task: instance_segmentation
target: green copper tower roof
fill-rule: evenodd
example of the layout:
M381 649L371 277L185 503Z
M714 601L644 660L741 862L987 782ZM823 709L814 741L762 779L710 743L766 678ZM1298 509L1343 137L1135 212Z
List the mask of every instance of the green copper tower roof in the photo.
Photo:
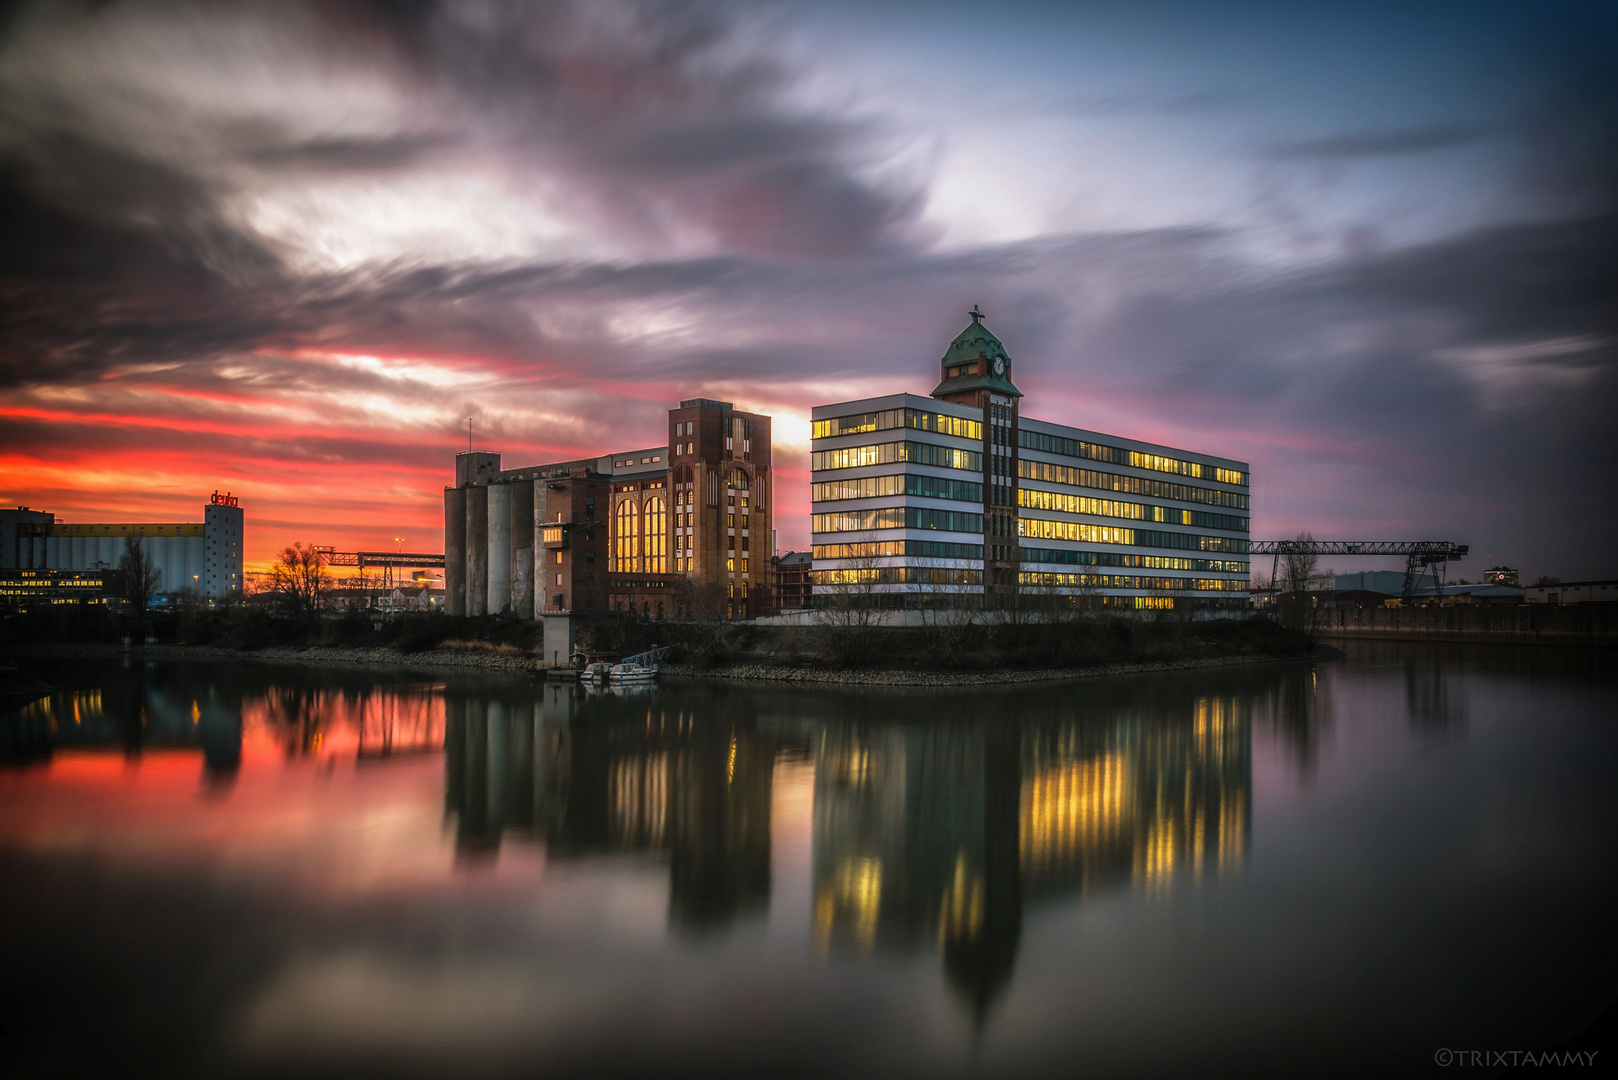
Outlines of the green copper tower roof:
M974 307L971 324L954 338L941 361L942 368L985 361L983 375L976 372L946 378L931 392L933 397L983 389L1009 396L1022 397L1021 393L1010 380L1010 359L1003 345L981 321L983 314ZM994 363L997 358L1004 365L1000 374L995 374Z

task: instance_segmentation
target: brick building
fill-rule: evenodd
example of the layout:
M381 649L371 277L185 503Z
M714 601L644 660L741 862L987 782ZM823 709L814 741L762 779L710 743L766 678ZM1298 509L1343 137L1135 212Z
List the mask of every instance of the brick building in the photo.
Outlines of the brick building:
M457 455L456 485L445 489L445 609L451 614L511 614L530 619L546 614L634 610L648 617L678 617L701 613L740 619L772 608L769 588L772 524L770 417L735 410L731 402L690 398L668 413L668 444L592 458L503 470L498 452L472 451Z

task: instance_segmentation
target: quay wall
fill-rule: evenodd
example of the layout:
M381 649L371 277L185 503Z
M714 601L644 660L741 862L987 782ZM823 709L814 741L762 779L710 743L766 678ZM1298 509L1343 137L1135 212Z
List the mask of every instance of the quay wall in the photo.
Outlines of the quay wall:
M1618 647L1618 604L1585 604L1561 606L1537 605L1340 609L1323 609L1319 614L1318 635L1326 639L1413 640L1515 644Z

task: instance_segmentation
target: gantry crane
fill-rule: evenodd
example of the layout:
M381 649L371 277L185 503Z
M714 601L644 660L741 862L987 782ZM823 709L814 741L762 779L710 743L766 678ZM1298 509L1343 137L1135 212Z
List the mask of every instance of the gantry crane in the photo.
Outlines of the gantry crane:
M1273 555L1271 582L1273 589L1281 555L1288 554L1341 555L1405 555L1407 562L1401 602L1409 604L1413 596L1416 581L1422 569L1433 567L1439 595L1448 561L1460 561L1469 551L1469 545L1443 541L1324 541L1292 539L1288 540L1252 541L1249 546L1249 555Z

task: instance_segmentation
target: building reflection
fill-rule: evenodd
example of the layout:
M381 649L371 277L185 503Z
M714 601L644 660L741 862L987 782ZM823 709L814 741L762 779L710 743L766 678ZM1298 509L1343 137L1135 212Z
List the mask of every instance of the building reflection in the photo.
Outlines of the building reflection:
M670 871L669 921L692 932L723 928L749 912L764 913L770 894L772 768L782 740L762 732L749 716L730 717L722 702L705 702L700 695L682 695L682 708L665 708L661 694L580 697L572 688L550 687L536 697L498 698L446 696L446 807L456 822L458 852L468 863L492 857L504 840L544 841L551 859L637 851L668 863Z
M1237 867L1245 856L1251 821L1251 719L1242 695L1196 696L1177 701L1061 709L1046 695L1007 696L994 723L902 725L854 722L825 724L817 740L813 834L813 943L823 953L937 947L949 979L980 1017L1010 980L1020 937L1024 904L1130 884L1148 896Z
M46 763L59 748L117 748L134 763L148 749L201 749L204 781L217 791L227 788L241 765L243 694L231 682L182 679L167 671L154 672L150 665L127 658L93 685L61 689L7 709L0 724L0 762L19 764Z

